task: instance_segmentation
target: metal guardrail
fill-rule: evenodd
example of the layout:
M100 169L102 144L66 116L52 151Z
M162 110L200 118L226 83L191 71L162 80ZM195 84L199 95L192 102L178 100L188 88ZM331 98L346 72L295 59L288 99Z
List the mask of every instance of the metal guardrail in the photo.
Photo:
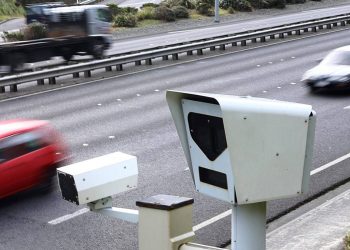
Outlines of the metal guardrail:
M56 84L56 77L72 74L74 78L79 77L79 72L84 72L84 77L91 77L91 71L98 69L104 68L108 71L112 71L112 66L116 66L116 71L122 71L124 64L133 63L140 66L142 61L145 61L146 65L151 65L154 58L161 58L167 61L170 55L173 60L178 60L179 54L184 53L191 56L195 50L198 55L202 55L204 49L215 50L217 46L221 50L225 50L227 45L238 46L246 46L248 41L253 43L260 42L265 42L267 38L273 39L278 38L284 38L290 35L300 35L309 31L316 32L320 29L330 29L337 26L345 26L350 23L350 14L338 16L287 25L273 27L266 29L252 30L245 32L216 37L209 40L204 39L185 43L178 43L165 46L149 48L141 51L132 51L128 53L119 54L115 55L111 58L83 63L64 67L44 70L37 72L33 72L8 76L0 78L0 93L4 93L7 86L10 86L10 92L17 92L17 85L28 82L37 81L37 85L44 85L44 79L49 79L49 84Z

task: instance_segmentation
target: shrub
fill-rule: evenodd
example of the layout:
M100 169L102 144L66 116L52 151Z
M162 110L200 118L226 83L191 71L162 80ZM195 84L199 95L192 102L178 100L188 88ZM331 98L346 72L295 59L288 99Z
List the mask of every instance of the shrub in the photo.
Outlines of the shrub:
M286 7L286 0L251 0L250 2L252 6L252 7L257 8L277 8L282 9Z
M19 31L15 32L4 32L2 36L3 39L8 42L20 41L27 40L31 40L45 38L47 37L47 30L46 26L40 23L31 23L23 29Z
M108 6L112 16L114 17L115 16L122 14L124 14L123 8L119 7L115 4L107 4L107 6Z
M174 6L172 9L172 10L174 13L176 18L189 18L189 13L187 9L188 8L186 8L182 6Z
M159 7L159 4L151 3L146 3L142 5L141 8L141 9L150 7L153 8Z
M182 6L188 9L195 9L195 2L194 4L193 0L165 0L160 3L163 4L170 8L177 6Z
M163 5L158 6L160 7L155 8L155 18L159 20L167 21L168 22L175 21L175 15L173 11L169 8Z
M344 247L343 245L344 249L345 250L350 250L350 233L349 231L343 239Z
M272 0L274 1L269 0L268 2L271 2L271 5L270 6L274 8L282 9L286 7L286 0Z
M235 11L233 7L229 7L228 10L229 15L230 14L234 14L235 12Z
M196 9L199 14L210 16L214 15L214 11L213 8L215 4L215 0L197 0L196 5Z
M2 35L1 36L6 42L10 42L21 41L25 40L24 37L23 31L22 33L21 31L15 32L10 32L4 31Z
M45 38L47 37L47 27L43 24L36 22L30 24L23 29L24 39L27 40L31 40Z
M153 7L143 7L137 14L137 19L141 21L141 20L152 19L156 19L155 16L155 8Z
M109 8L113 17L120 15L129 14L136 14L138 11L138 9L133 7L124 7L126 8L119 7L115 4L107 4L107 5Z
M136 16L129 13L125 14L123 14L117 15L114 19L114 26L121 27L135 27L137 23Z
M232 6L235 10L243 12L251 12L253 9L249 1L245 0L231 0L232 2Z
M306 2L306 0L287 0L285 1L289 4L301 4Z
M138 10L137 8L133 7L127 7L123 8L123 9L125 13L134 14L134 15L137 14Z

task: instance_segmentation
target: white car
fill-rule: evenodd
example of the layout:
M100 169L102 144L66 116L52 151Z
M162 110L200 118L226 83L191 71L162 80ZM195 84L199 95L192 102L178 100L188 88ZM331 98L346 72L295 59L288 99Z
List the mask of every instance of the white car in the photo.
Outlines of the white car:
M341 89L350 88L350 46L345 46L336 49L330 52L318 65L311 69L306 72L302 78L302 81L310 87L312 91L324 88L329 89Z

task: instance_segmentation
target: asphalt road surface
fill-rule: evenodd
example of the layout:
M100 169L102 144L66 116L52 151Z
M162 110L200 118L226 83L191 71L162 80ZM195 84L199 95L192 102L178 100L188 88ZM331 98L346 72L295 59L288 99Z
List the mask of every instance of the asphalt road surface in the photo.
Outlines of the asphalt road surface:
M348 125L350 98L349 94L338 95L328 94L311 94L299 80L306 69L310 68L331 49L349 44L350 39L348 30L310 37L272 45L264 45L260 48L249 48L240 52L226 50L224 54L215 52L205 57L192 56L189 61L182 60L164 65L159 60L151 67L142 67L135 69L128 69L111 78L65 88L58 90L1 102L1 119L21 118L48 119L62 132L72 152L72 163L117 151L138 156L139 172L139 189L114 197L114 206L136 209L135 202L143 198L158 194L170 194L195 198L194 211L194 226L229 209L227 204L201 195L195 192L180 144L165 99L165 90L172 89L261 97L310 104L317 113L317 126L313 170L348 153L350 146ZM84 207L78 207L61 199L59 191L56 186L50 193L29 192L0 202L0 249L137 249L137 225L83 211ZM306 199L350 178L349 161L345 160L312 176L309 193L299 198L269 202L268 217L272 218ZM217 246L228 241L230 237L230 218L228 217L196 232L198 242ZM82 214L55 224L49 223L60 217L77 212Z

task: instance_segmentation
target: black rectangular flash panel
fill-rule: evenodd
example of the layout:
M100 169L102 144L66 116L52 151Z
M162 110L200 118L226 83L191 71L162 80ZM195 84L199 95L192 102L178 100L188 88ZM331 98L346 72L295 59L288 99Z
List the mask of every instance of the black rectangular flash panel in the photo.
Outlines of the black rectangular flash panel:
M199 177L201 182L208 184L224 189L228 190L227 178L226 174L216 171L201 167L199 167Z

